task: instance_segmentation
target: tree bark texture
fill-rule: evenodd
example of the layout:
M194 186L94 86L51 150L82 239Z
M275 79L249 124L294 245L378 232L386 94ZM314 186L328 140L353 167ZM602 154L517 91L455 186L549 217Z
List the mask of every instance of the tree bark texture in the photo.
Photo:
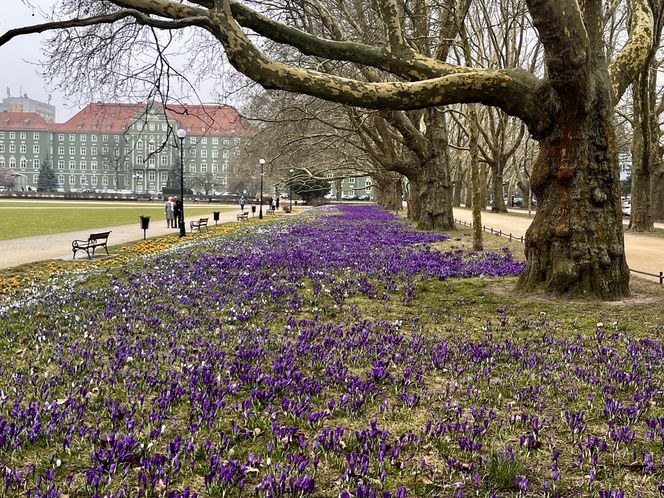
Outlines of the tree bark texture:
M530 291L538 289L578 297L618 298L629 294L629 270L625 260L620 199L620 187L615 148L615 131L612 119L613 105L608 93L607 74L599 70L593 81L597 94L582 106L566 109L559 125L549 136L540 141L540 153L534 165L531 186L538 202L536 215L526 234L526 247L527 265L519 280L518 288Z
M374 177L374 200L385 209L391 211L401 211L403 208L403 184L402 175L395 172L387 172L378 178Z

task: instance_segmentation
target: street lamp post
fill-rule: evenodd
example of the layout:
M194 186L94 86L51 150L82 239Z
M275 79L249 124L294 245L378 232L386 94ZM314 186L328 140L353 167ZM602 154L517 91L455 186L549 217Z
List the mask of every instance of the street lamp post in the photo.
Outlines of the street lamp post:
M263 174L264 165L266 161L265 160L261 158L259 161L260 167L260 198L259 215L259 219L263 218Z
M180 201L181 203L179 215L179 224L180 232L179 236L182 237L186 235L185 223L184 218L184 140L187 135L187 131L181 128L177 130L177 136L180 141L180 181L181 185L180 192Z
M289 212L292 213L292 178L294 171L295 170L291 168L289 171Z

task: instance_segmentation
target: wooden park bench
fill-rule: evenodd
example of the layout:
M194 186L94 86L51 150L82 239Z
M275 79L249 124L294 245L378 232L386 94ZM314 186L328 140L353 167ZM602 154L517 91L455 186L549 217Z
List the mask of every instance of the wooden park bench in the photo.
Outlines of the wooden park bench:
M249 212L243 212L237 215L237 221L244 221L248 220Z
M76 253L79 250L85 250L90 260L95 253L96 247L103 247L106 251L107 255L109 255L107 245L107 241L111 231L95 233L89 235L88 240L74 240L72 243L73 259L75 259ZM92 255L90 252L92 249Z
M208 229L208 219L210 218L201 218L198 220L192 220L190 223L190 231L191 229L192 233L194 228L198 228L199 233L204 226L207 231Z

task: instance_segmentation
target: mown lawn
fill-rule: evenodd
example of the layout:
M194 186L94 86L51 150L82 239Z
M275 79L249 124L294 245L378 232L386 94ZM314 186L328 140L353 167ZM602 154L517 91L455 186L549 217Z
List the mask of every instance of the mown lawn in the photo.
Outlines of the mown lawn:
M195 238L154 254L103 266L54 273L44 285L33 284L6 296L0 311L0 448L5 496L102 496L417 497L486 496L578 497L659 496L664 477L664 346L662 339L664 291L653 285L635 282L636 297L619 303L561 301L511 292L522 265L497 238L487 237L487 253L470 253L470 237L464 232L443 236L419 233L373 206L343 206L337 211L321 209L312 215L237 226L224 234Z
M99 201L42 201L34 200L20 201L0 200L0 240L12 238L114 226L134 223L139 224L139 216L150 216L153 221L165 219L163 203L157 201L150 203ZM236 209L227 205L200 203L202 204L185 204L185 212L187 216L205 215L215 211L222 211Z

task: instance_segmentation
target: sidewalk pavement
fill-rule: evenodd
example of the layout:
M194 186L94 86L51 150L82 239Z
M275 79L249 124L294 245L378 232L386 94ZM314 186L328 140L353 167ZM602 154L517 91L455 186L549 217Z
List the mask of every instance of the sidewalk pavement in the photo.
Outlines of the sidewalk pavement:
M626 231L624 235L626 257L629 268L636 273L632 276L635 276L660 283L658 278L637 273L642 272L658 275L660 271L664 271L664 240L660 238ZM505 234L511 234L518 239L521 236L525 236L526 231L532 221L532 217L522 216L510 216L506 214L482 211L482 224L488 229L500 230ZM455 218L472 224L472 210L465 208L455 208L454 213ZM663 224L655 223L656 228L664 228ZM511 213L521 213L523 210L510 210ZM629 220L623 220L626 226Z
M104 227L68 232L26 237L4 240L0 240L0 269L9 268L24 264L52 259L72 260L73 253L71 247L71 242L76 239L87 240L91 233L112 230L108 242L109 246L116 245L143 239L143 232L138 222L131 224L112 227ZM171 233L179 233L179 229L167 228L165 220L151 221L145 236L150 238ZM218 223L237 222L238 208L229 210L220 210L220 217ZM187 233L189 235L189 221L209 216L208 225L214 226L213 216L211 211L209 215L199 215L185 218ZM76 260L88 260L86 252L78 250ZM96 256L107 256L103 248L97 248Z

